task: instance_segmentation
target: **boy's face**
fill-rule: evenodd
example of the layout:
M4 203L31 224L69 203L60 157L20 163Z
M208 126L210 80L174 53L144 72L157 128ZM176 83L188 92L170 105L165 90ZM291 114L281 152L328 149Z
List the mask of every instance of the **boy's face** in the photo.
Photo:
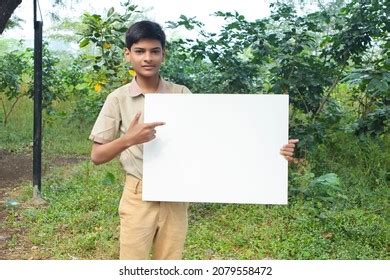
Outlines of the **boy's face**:
M159 74L159 70L164 58L165 53L159 40L151 39L141 39L141 40L133 44L130 49L126 48L125 51L125 57L126 61L132 64L134 70L138 76L148 78L153 77Z

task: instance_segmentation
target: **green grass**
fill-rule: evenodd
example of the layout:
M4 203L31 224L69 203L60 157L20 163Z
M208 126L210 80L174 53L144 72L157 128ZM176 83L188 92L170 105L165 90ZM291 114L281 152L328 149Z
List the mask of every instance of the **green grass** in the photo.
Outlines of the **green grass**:
M386 135L381 141L375 141L369 138L364 138L358 139L344 133L337 133L329 137L326 145L321 145L312 153L311 158L314 173L318 174L332 170L337 173L341 179L341 186L345 195L348 197L347 207L361 209L370 213L374 213L381 216L389 223L390 219L390 209L389 205L390 191L389 185L390 173L390 135ZM386 233L390 234L389 229Z
M122 186L123 176L118 162L114 161L104 166L95 166L87 161L71 168L67 167L60 167L43 181L43 196L48 203L48 207L40 208L32 207L29 203L32 194L30 186L23 186L18 196L19 201L24 202L25 208L20 210L22 215L16 219L14 215L10 215L7 222L10 227L19 227L25 231L28 241L42 250L36 257L41 258L64 259L76 258L107 259L118 258L118 230L119 220L117 212Z
M43 115L43 122L42 137L43 135L42 149L44 154L49 156L56 155L85 155L89 154L91 142L88 139L89 134L92 129L92 125L87 125L81 128L78 125L71 123L66 119L59 116L49 116L44 110ZM17 152L32 152L33 126L33 104L32 100L25 97L20 100L13 111L6 127L0 124L0 149ZM59 111L66 110L71 104L65 102L56 105L55 108ZM3 121L3 112L0 110L0 120ZM9 108L10 104L8 103L5 105Z
M388 205L384 204L388 197L388 186L384 185L380 175L377 179L360 177L359 185L347 185L354 181L353 177L365 172L364 164L346 166L344 160L357 160L368 161L375 164L385 160L385 156L379 152L380 146L370 142L355 147L363 152L354 159L340 156L338 161L324 159L318 167L305 166L300 172L317 171L322 173L337 171L346 193L351 199L343 203L327 204L314 197L307 197L291 194L288 206L245 205L225 204L190 204L190 214L189 231L184 253L184 259L384 259L389 259L389 234ZM119 220L117 212L124 176L118 163L115 161L101 166L95 166L89 162L84 162L70 169L59 168L44 180L43 193L49 204L47 208L39 208L27 207L16 210L18 219L11 215L8 220L8 227L24 229L29 241L40 249L37 258L68 259L118 259L118 245ZM27 204L32 191L30 186L24 186L18 197ZM352 153L354 146L360 142L349 142L348 151ZM360 188L370 188L366 184L375 182L370 191L363 192ZM377 176L382 174L384 166L380 166L373 175ZM312 156L324 156L325 148ZM363 154L368 148L371 155Z

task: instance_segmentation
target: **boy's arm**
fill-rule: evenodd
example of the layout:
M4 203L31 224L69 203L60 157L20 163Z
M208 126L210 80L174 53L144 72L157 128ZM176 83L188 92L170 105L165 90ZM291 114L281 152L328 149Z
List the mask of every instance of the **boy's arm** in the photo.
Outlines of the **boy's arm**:
M127 143L126 144L124 140L122 137L105 144L94 142L92 148L91 155L91 159L94 164L101 164L107 162L111 160L123 151L129 147Z
M131 146L148 142L156 138L156 132L155 127L160 126L165 124L164 122L144 123L139 123L139 119L142 113L138 112L132 121L127 132L123 136L112 141L104 144L94 142L91 153L91 159L93 163L97 164L101 164L107 162L111 160L123 151Z

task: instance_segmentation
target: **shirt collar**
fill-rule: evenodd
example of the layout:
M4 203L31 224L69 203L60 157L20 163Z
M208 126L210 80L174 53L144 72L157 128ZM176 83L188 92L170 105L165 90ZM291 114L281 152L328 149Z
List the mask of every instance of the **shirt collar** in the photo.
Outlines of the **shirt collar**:
M129 93L131 97L136 97L140 95L145 93L140 87L137 82L135 76L131 82L130 81L129 88ZM169 93L167 83L160 75L160 78L158 88L156 92L159 93Z

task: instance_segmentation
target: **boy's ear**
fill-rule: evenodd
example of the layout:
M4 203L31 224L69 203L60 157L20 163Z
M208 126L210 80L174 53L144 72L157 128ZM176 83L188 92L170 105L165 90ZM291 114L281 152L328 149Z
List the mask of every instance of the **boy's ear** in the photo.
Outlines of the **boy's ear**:
M129 63L131 63L130 54L131 50L130 52L130 49L126 48L124 50L124 54L125 60Z

